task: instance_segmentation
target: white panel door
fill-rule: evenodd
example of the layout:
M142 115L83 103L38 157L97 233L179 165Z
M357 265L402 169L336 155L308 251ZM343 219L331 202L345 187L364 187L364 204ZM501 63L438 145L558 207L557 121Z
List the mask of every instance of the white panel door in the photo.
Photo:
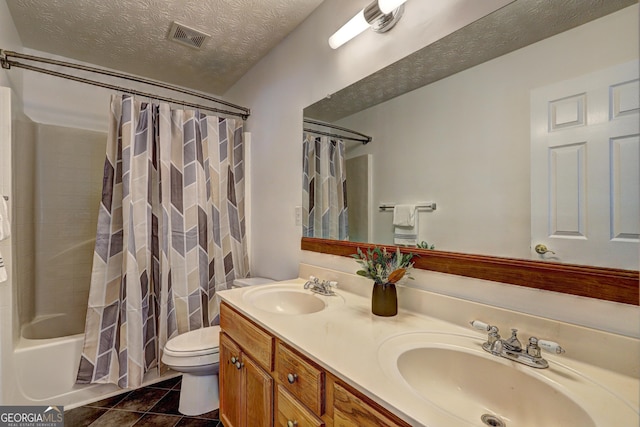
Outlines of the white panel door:
M558 262L630 269L639 269L640 209L640 142L639 129L640 95L638 61L626 63L531 91L531 210L532 214L531 239L532 258ZM541 243L551 252L541 255L534 250Z

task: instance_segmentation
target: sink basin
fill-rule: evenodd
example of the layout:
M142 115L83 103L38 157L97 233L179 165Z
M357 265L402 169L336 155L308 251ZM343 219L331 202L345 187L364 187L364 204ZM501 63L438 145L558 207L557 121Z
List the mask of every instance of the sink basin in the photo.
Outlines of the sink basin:
M424 332L404 334L390 338L379 347L378 358L380 365L387 376L402 383L415 397L460 421L459 425L488 426L569 426L592 427L603 425L622 425L636 417L627 405L607 391L570 369L563 369L557 363L548 369L535 369L486 353L481 347L482 341L473 336ZM613 415L622 423L595 421L589 412L596 406L619 413Z
M244 300L258 309L277 314L292 315L310 314L324 310L338 301L343 301L340 296L322 296L305 289L299 284L293 284L283 285L265 285L248 290L244 296Z
M460 403L464 402L464 411L470 414L470 421L479 421L483 415L490 414L484 419L492 419L493 425L503 422L507 425L526 426L577 425L586 427L595 425L586 412L565 395L550 385L513 368L497 359L493 360L474 353L450 348L431 348L410 349L398 358L397 365L401 375L413 390L436 405L452 413L460 414Z

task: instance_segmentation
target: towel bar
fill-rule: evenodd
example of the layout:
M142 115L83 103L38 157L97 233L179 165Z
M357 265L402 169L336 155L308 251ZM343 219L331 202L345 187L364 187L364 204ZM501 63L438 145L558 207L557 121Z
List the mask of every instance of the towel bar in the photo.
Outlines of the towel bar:
M421 209L427 209L436 210L436 203L434 202L430 202L428 203L421 203L416 205L416 208ZM380 206L379 204L379 209L383 211L389 209L393 209L395 206L395 204L381 204Z

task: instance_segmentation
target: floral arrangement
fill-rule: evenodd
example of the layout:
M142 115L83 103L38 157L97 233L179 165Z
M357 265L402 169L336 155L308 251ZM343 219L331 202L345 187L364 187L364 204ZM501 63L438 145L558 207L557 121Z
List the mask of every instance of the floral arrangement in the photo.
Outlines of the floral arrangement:
M411 278L408 273L413 267L412 259L415 254L409 253L405 254L401 253L399 248L394 252L387 252L386 248L375 247L372 249L368 249L365 254L359 247L356 254L351 255L363 267L355 273L359 275L372 279L377 283L385 284L386 283L396 283L405 276Z

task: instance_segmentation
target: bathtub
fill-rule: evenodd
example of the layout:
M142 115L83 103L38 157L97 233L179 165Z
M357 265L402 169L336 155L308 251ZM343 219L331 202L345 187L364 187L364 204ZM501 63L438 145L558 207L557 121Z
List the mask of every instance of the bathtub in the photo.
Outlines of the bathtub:
M76 335L84 333L84 318L73 317L67 314L53 314L51 315L39 316L29 323L24 325L21 329L21 336L29 340L41 340Z
M18 405L61 405L69 409L106 398L124 392L114 384L76 384L75 382L83 345L83 333L49 339L47 336L56 335L57 327L72 323L62 315L38 319L22 328L22 335L13 351L16 386L12 391L12 403ZM178 375L172 371L160 378L154 369L145 375L143 386Z

